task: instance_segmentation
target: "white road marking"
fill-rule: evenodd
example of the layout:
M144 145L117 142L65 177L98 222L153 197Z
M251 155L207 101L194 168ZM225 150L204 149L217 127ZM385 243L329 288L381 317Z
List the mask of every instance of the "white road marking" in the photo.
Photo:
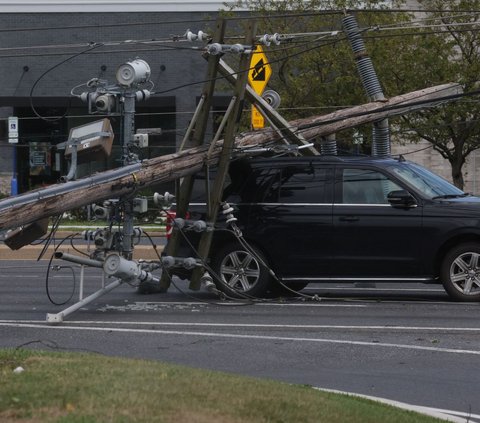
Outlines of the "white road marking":
M474 350L443 348L401 344L374 342L340 340L334 339L295 337L271 336L236 334L204 332L176 331L149 329L133 329L109 327L79 326L53 326L40 324L2 323L0 323L0 326L18 328L28 328L58 330L87 331L111 332L141 334L147 334L170 335L219 338L240 339L247 339L265 341L281 341L304 342L351 345L374 347L380 347L402 349L436 352L457 354L476 355L480 356L480 351Z
M329 329L352 330L374 330L397 331L414 331L467 332L480 332L480 327L443 327L421 326L390 326L386 325L382 326L376 325L369 326L353 325L310 325L278 324L234 323L182 322L178 322L120 321L90 321L65 321L61 324L70 325L99 325L103 324L108 325L128 326L132 325L145 326L164 326L179 327L183 326L190 327L218 327L222 328L226 327L239 328L271 328L280 329L284 328L289 329ZM41 324L45 321L33 320L0 320L0 323L11 324Z

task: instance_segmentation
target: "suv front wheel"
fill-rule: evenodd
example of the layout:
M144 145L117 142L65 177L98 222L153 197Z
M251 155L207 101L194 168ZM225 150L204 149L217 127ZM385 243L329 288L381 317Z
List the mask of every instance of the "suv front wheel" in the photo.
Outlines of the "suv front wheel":
M216 252L212 261L212 267L215 273L221 280L216 282L217 288L228 294L232 294L232 291L239 294L244 294L252 296L264 296L270 287L270 277L267 269L262 263L267 264L264 256L259 250L254 247L246 248L238 243L232 243L224 246Z
M476 243L465 243L452 248L446 255L442 264L440 276L444 287L448 294L455 300L472 302L475 301L480 301L480 245Z

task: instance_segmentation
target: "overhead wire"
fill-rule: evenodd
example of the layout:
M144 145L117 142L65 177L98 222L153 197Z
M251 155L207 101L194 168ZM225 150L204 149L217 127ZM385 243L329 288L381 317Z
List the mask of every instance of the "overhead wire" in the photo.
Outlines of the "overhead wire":
M102 21L101 28L123 28L131 26L143 26L181 24L215 22L217 18L208 18L202 19L197 19L167 20L149 21L127 22L108 23ZM338 10L334 11L319 11L313 12L272 14L241 16L222 16L227 21L268 18L271 19L295 18L308 16L312 17L314 16L336 14L343 14L345 10ZM0 28L0 33L5 32L29 32L40 31L63 30L74 30L95 28L99 29L99 24L84 24L82 25L66 25L41 27L37 26L29 27ZM405 11L401 9L397 10L391 10L392 12ZM374 10L361 10L367 13ZM356 10L350 8L350 11L355 12ZM410 9L409 11L420 11ZM249 13L245 11L240 13Z
M132 45L134 46L139 45L151 45L168 43L177 44L188 43L188 40L173 40L171 36L170 38L158 39L154 38L133 40L132 39L113 41L102 41L77 43L73 44L39 45L26 46L4 47L0 47L0 52L4 52L19 50L28 50L51 49L81 48L90 47L93 45L104 47L108 47ZM170 48L178 48L173 46Z
M67 61L72 59L77 56L81 54L85 54L89 51L104 45L102 43L97 45L89 46L89 48L70 57L56 65L48 70L37 80L32 88L30 98L32 99L33 90L38 82L44 75ZM201 83L210 82L209 80L204 80L202 81L193 82L165 90L158 92L153 93L153 95L156 95L182 88ZM269 63L274 63L277 61L281 61L302 54L311 50L312 48L308 48L310 49L303 50L279 59L274 61L270 61ZM235 72L234 75L238 74L246 71L244 70L243 71ZM66 115L56 118L55 118L56 119L61 119ZM45 119L45 118L41 116L37 114L39 118ZM36 114L36 112L32 103L32 108ZM218 77L217 79L221 79L224 77ZM326 124L323 121L322 124ZM299 129L305 129L304 127ZM317 49L317 47L312 47ZM247 70L248 72L251 68ZM46 119L51 120L49 118ZM367 29L364 30L367 31Z
M226 15L222 16L226 21L230 21L254 19L267 19L271 20L288 18L313 17L335 15L344 15L345 12L352 13L362 13L369 14L373 13L382 14L409 13L458 13L458 10L452 9L426 8L417 8L408 7L404 8L352 8L333 10L324 10L297 12L281 13L269 12L265 14L261 14L247 10L237 11L238 16L230 16ZM132 22L125 21L112 23L108 23L103 20L101 24L102 28L122 28L134 26L143 26L181 24L215 22L217 18L200 18L196 19L185 19L173 20L167 19L163 20L147 21L144 20ZM93 24L62 25L54 26L36 26L24 27L0 28L0 33L5 32L29 32L40 31L88 29L93 28L98 29L99 23ZM480 13L480 9L466 9L462 12L469 13ZM463 15L452 15L460 17ZM223 11L219 9L218 13Z
M221 303L216 302L197 297L190 294L181 289L174 281L172 275L168 269L164 265L161 257L151 237L148 233L144 232L147 237L151 243L158 258L161 269L166 274L169 281L174 287L176 289L182 294L188 297L197 301L205 303L210 304L225 306L230 306L251 305L251 303L240 303L236 302L235 304L221 302ZM236 301L238 299L227 297L229 296L225 295L225 299L232 299Z
M57 303L59 302L54 301L52 296L51 296L49 280L50 274L50 270L59 270L57 269L53 269L51 265L52 265L53 260L57 251L66 240L70 238L75 236L77 234L69 234L55 247L53 252L48 263L45 281L46 293L47 297L52 304L60 306L65 304L69 302L73 297L75 291L76 285L76 281L75 274L71 266L67 266L72 269L73 277L73 286L71 294L69 298L63 302Z
M195 85L207 83L220 80L224 80L227 78L223 76L219 76L217 77L188 83L164 90L152 93L152 95L157 95L162 94ZM264 63L264 66L270 65L276 63L289 59L319 48L320 47L316 45L303 50L302 51L293 53L281 58L273 60L269 60L268 62ZM255 66L252 66L245 69L233 72L228 76L237 76L255 69ZM326 45L335 44L337 40L333 41Z
M197 52L205 48L202 46L183 47L178 44L187 42L185 40L179 41L156 41L128 40L129 41L107 42L109 41L98 42L102 47L125 46L152 45L161 44L160 46L146 49L126 49L104 50L97 52L82 52L82 54L105 54L134 51L172 51L176 50ZM0 48L0 53L12 51L31 50L66 49L71 48L75 49L91 45L91 43L82 43L78 44L50 45L7 47ZM43 51L39 53L0 54L0 57L4 58L27 57L65 55L72 53L65 51L57 52L47 52ZM380 36L366 35L370 38L386 38L411 35L440 34L445 34L445 31L432 31L428 32L418 32L394 34L387 34ZM334 36L345 32L341 30L333 30L320 33L313 32L311 36L318 37L319 35L328 36ZM429 26L413 26L409 27L393 28L391 30L397 31L401 29L420 29L429 28ZM367 32L378 32L382 31L381 27L375 27L362 29ZM469 23L461 26L471 26L480 25L480 22ZM450 24L444 24L438 26L451 27L456 25ZM479 29L470 29L469 31L477 32ZM231 37L232 38L238 39L242 36ZM292 43L295 40L287 40ZM290 34L285 34L286 38ZM385 31L390 29L386 27ZM459 32L466 30L457 30ZM302 36L307 38L307 35Z
M92 44L89 48L84 50L69 57L52 66L42 73L36 80L32 86L29 94L30 102L30 106L35 115L43 120L51 122L59 120L63 118L67 114L70 104L72 97L69 102L65 113L62 117L58 118L51 119L41 116L37 111L33 103L33 93L36 87L41 80L49 73L60 66L69 61L83 54L92 49L99 48L102 44Z
M367 31L384 31L406 29L420 29L440 27L471 26L479 24L479 21L471 22L446 22L438 24L425 25L419 25L416 23L435 20L452 19L471 16L466 13L461 15L448 15L440 17L422 19L412 22L408 21L403 24L385 24L372 26L364 29ZM182 38L184 36L168 36L170 37L141 39L137 40L133 39L114 41L99 41L95 43L105 46L113 46L130 45L167 43L176 44L188 41ZM65 48L76 48L85 47L92 42L87 43L64 44L54 45L19 46L15 47L1 47L0 51L25 50ZM314 37L320 35L327 35L333 33L343 33L342 29L317 32L282 34L282 37L292 37L305 36ZM184 49L177 45L173 45L165 48L178 49ZM187 47L186 50L197 50L201 47ZM1 57L16 57L14 56L2 55ZM230 38L241 38L240 36ZM383 10L378 12L383 13ZM71 28L75 28L73 25ZM8 31L7 29L2 31Z
M169 46L165 45L158 47L153 47L138 49L138 48L95 51L89 51L83 54L89 55L129 53L155 52L176 51L186 51L197 52L204 49L197 47L183 47L172 45ZM425 31L423 32L416 32L392 34L367 34L364 39L384 39L411 36L433 35L438 34L446 34L446 31ZM17 58L26 57L65 56L71 54L71 52L52 52L30 53L8 54L0 54L0 58ZM454 31L459 33L468 32L472 32L477 33L480 29L461 29Z
M408 103L408 106L417 106L426 104L433 103L437 104L465 97L475 96L480 95L480 89L464 93L454 94L441 97L438 97L434 99L430 99L420 100ZM315 123L305 124L299 125L297 129L300 133L304 131L315 127L338 122L344 119L344 117L337 117L339 118L334 118L324 121ZM407 106L404 104L398 104L396 105L385 106L375 110L374 113L383 113L389 111L405 108ZM349 117L359 117L371 114L373 113L369 111L365 111L352 114L349 114ZM443 89L447 90L448 88Z
M56 65L50 69L44 74L40 77L42 77L47 73L52 70L64 63L66 62L64 61L59 64ZM75 55L65 61L73 59L75 57L76 57L81 54L84 54L84 52L81 52L76 55ZM32 88L31 94L32 96L33 90L33 89L38 82L38 79L37 81ZM477 90L476 94L480 93ZM89 47L89 49L85 51L85 52L91 49ZM405 107L403 106L397 106L400 107ZM325 124L325 122L321 123L324 124ZM304 128L299 128L302 129L306 129ZM61 244L59 244L58 248ZM240 73L239 71L237 74ZM384 108L382 111L385 110ZM444 97L447 98L449 97ZM427 101L430 102L432 101ZM33 104L32 107L33 109ZM301 54L300 52L299 54ZM408 154L407 152L406 154ZM157 254L158 256L158 253ZM75 276L74 277L75 279Z

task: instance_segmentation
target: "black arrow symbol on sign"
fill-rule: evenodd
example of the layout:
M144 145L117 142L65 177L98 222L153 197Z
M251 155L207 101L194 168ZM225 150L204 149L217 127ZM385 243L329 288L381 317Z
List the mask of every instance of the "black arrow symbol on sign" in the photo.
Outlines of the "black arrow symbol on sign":
M252 80L255 81L265 81L266 75L265 67L264 65L263 58L261 58L255 65L253 70L252 73Z

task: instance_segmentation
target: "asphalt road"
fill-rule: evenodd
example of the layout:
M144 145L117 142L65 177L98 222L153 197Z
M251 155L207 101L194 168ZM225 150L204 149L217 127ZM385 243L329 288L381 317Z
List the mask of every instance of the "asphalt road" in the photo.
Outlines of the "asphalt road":
M153 359L192 366L370 395L422 406L451 410L471 421L480 421L480 403L478 399L480 384L480 303L466 304L450 302L440 286L404 285L399 284L377 287L332 284L324 285L314 284L301 292L310 296L317 294L321 301L290 299L285 301L243 302L220 301L210 293L189 291L185 282L175 282L182 292L173 287L165 294L140 295L129 285L121 286L67 317L61 326L46 325L46 313L59 313L78 299L78 268L74 285L71 268L65 268L50 275L49 294L56 303L67 301L72 293L75 297L63 306L52 305L47 297L45 279L47 261L0 261L0 347L18 347L75 351L89 351L109 355ZM101 278L98 271L89 269L86 273L85 291L86 296L101 287Z

